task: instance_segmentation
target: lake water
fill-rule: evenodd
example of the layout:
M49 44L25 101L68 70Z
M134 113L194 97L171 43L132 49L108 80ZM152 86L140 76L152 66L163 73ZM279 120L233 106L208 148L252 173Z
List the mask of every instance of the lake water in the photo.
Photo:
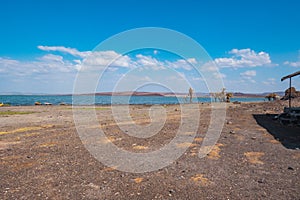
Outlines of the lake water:
M188 103L187 99L180 97L152 96L95 96L89 95L75 96L73 100L72 95L0 95L0 104L1 102L16 106L17 105L34 105L34 103L38 101L39 102L44 103L46 102L54 104L52 105L57 105L63 102L67 104L84 105L90 105L94 104L99 105L124 104L171 104ZM261 102L266 99L262 98L231 98L231 101L250 102ZM193 98L193 103L202 102L211 102L211 98L207 97L199 97L197 98Z

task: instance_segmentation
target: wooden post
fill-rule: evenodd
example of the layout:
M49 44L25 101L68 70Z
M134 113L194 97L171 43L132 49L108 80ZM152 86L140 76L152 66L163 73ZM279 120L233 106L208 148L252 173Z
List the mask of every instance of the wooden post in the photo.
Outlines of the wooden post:
M291 90L292 92L291 87L291 79L292 79L290 76L290 82L289 86L290 84L289 89L289 111L291 107Z

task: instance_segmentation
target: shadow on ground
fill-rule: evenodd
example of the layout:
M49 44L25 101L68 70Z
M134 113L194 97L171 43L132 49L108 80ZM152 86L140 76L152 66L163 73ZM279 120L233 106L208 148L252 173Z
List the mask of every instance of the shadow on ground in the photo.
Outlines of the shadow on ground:
M270 134L284 146L289 149L293 149L300 148L300 127L295 125L291 126L292 125L282 125L278 120L274 120L275 115L265 114L254 114L253 116L259 125L266 129Z

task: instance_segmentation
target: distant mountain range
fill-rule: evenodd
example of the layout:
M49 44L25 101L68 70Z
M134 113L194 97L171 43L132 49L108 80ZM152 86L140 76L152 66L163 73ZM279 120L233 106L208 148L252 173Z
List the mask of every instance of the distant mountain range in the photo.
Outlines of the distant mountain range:
M237 92L233 93L233 96L236 97L264 97L271 93L274 93L278 95L279 96L284 96L285 94L285 92L279 91L277 92L272 92L256 93L245 93Z
M80 94L83 95L88 95L107 96L113 96L111 95L118 96L187 96L187 93L182 93L158 92L131 92L127 91L125 92L99 92L94 94L88 93L90 94ZM285 93L281 91L277 92L273 92L255 93L250 93L234 92L233 95L235 97L264 97L269 94L271 93L275 93L280 96L284 96ZM32 93L26 93L16 92L12 92L10 93L0 93L0 95L73 95L71 94L52 94ZM198 97L208 97L210 96L209 93L195 93L194 95Z
M162 92L131 92L128 91L124 92L105 92L95 93L95 95L102 96L113 96L111 95L118 96L181 96L183 97L188 95L187 93L177 92L178 93ZM264 97L269 94L271 93L275 93L280 96L284 96L285 93L281 91L277 91L279 92L273 92L255 93L250 93L234 92L233 95L235 97ZM194 96L201 97L208 97L210 96L209 93L195 93Z

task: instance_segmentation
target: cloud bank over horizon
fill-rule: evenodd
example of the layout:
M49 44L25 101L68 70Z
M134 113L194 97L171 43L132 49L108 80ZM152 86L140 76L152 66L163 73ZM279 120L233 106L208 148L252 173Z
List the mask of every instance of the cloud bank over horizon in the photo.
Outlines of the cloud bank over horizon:
M179 92L183 92L187 90L180 77L188 80L196 84L201 85L196 92L203 92L205 89L205 84L202 77L195 73L194 67L211 72L215 78L222 78L228 91L251 92L280 91L288 86L279 82L279 77L268 76L265 70L273 70L277 68L279 64L272 62L271 57L267 52L262 51L258 52L249 48L241 49L234 48L226 53L224 57L214 58L213 62L218 66L218 70L209 63L203 63L199 60L192 58L185 60L179 57L171 59L158 50L152 50L152 52L139 52L135 54L122 55L112 50L104 51L80 51L75 48L60 46L44 46L40 45L36 47L46 54L30 60L23 60L4 57L0 57L0 77L8 83L8 87L0 89L0 92L26 92L59 93L71 93L76 75L80 70L94 71L105 70L105 73L109 74L109 78L102 80L100 89L104 91L108 91L113 89L110 85L119 79L131 70L139 70L140 75L130 77L132 81L151 81L150 77L161 76L161 79L172 82ZM299 61L286 61L280 64L286 67L292 67L296 69L300 67L300 58ZM164 73L168 68L179 73L178 77L168 75L168 73ZM296 83L296 87L300 87L300 85Z

